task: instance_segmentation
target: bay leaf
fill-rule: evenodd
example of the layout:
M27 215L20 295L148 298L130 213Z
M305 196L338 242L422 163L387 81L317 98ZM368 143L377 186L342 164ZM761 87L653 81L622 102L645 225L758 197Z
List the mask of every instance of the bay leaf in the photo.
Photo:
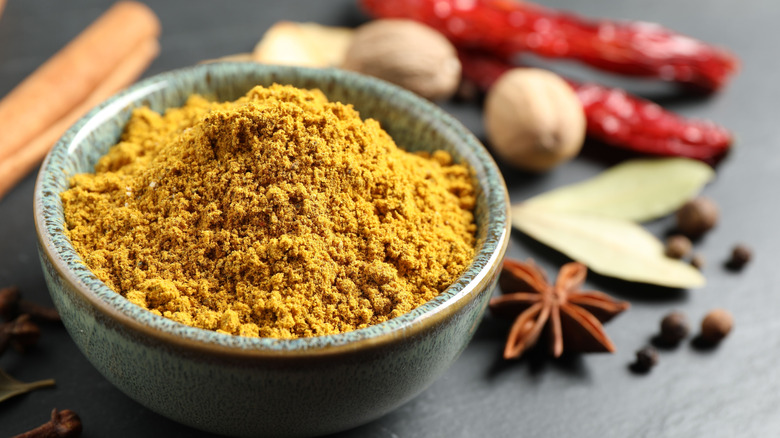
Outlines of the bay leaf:
M4 401L12 397L32 391L36 389L55 385L55 380L50 379L27 383L16 380L1 369L0 370L0 402Z
M640 159L628 161L612 167L591 179L547 192L526 201L525 204L550 212L588 214L640 222L657 218L668 214L676 210L697 193L714 176L714 172L710 166L695 160L680 158L665 158L661 159Z
M596 273L625 280L678 288L702 287L705 283L705 279L698 270L683 262L665 256L663 244L654 236L636 223L619 218L598 216L591 214L563 212L541 208L537 205L524 203L512 207L512 222L515 227L539 241L586 265Z

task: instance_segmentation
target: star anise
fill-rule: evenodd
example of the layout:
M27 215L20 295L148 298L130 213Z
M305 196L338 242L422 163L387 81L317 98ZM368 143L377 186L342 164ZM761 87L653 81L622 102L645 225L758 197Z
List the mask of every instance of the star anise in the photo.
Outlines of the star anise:
M579 290L585 279L588 270L583 264L575 262L568 263L562 266L554 285L549 283L544 273L531 261L525 262L505 259L499 282L504 295L490 300L490 311L497 316L516 318L511 328L504 352L504 359L518 358L527 349L536 344L542 333L546 331L550 339L552 354L559 358L564 349L582 352L613 352L615 347L605 333L602 324L629 307L629 303L616 300L601 292Z

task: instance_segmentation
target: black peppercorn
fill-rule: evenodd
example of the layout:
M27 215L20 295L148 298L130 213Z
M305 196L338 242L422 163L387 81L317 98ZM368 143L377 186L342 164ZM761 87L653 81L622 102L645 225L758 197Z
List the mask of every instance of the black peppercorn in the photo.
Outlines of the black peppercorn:
M18 351L23 353L28 349L36 344L40 335L40 329L35 323L31 321L31 317L24 313L11 322L0 324L0 355L6 350L8 346L12 346Z
M686 316L680 312L673 312L666 315L661 322L660 340L667 345L676 345L689 334L689 324Z
M656 349L650 346L646 346L636 352L636 360L633 365L633 369L640 372L645 372L649 371L652 367L656 365L658 361L658 354Z
M742 244L738 244L733 248L730 260L727 263L727 267L734 270L740 270L749 262L752 257L752 251L746 246Z

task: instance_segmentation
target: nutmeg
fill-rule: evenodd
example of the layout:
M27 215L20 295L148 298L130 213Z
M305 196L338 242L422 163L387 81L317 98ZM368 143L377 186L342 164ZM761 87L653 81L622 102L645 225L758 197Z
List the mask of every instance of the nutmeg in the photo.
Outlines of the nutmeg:
M397 19L380 19L368 23L356 29L341 67L380 78L401 86L431 100L445 99L451 97L457 89L461 78L461 66L454 46L440 33L429 27L411 20Z
M586 122L583 108L573 89L559 76L546 70L527 68L515 68L502 75L488 92L485 103L484 122L489 142L498 158L513 166L535 172L546 171L578 154L584 141Z

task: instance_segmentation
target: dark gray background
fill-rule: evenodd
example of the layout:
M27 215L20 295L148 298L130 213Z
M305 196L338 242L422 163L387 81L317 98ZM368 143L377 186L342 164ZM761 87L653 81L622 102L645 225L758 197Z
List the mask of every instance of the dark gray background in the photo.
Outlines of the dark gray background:
M487 316L471 344L451 369L419 397L387 416L339 436L347 437L596 436L622 437L693 436L780 436L780 313L777 182L780 168L778 94L780 3L770 0L591 0L551 0L545 4L595 16L656 21L684 33L731 48L742 59L743 69L725 90L709 98L685 96L667 85L594 74L567 63L549 64L578 76L594 78L644 94L687 116L714 119L735 131L738 141L731 155L718 167L717 178L704 192L718 202L722 210L720 225L696 246L707 257L707 286L699 290L673 291L591 276L587 285L630 301L633 308L605 326L618 351L611 355L568 355L557 361L532 355L511 363L499 358L508 326ZM207 436L158 416L120 393L98 374L77 349L63 328L46 326L38 349L22 357L12 350L0 357L0 367L24 381L55 377L57 386L0 403L0 438L19 433L46 421L52 407L74 409L83 418L85 437L163 436L168 437ZM266 29L277 20L314 21L324 24L354 26L366 20L353 1L149 1L163 23L162 52L146 75L194 64L200 60L251 50ZM0 20L0 96L8 91L104 11L111 1L11 0ZM32 213L33 173L0 202L0 286L17 284L27 298L50 303L37 257ZM661 316L675 308L686 312L696 326L708 309L721 306L734 312L736 330L715 350L699 350L689 343L661 352L659 365L645 376L629 371L635 350L645 345L656 332ZM623 154L589 143L582 156L546 175L534 176L503 169L514 203L543 191L595 175ZM509 252L512 257L534 257L550 272L567 259L514 232ZM721 266L735 242L745 242L755 249L755 260L741 273L731 273ZM442 104L478 136L484 138L478 104ZM647 225L660 236L672 226L669 219Z

